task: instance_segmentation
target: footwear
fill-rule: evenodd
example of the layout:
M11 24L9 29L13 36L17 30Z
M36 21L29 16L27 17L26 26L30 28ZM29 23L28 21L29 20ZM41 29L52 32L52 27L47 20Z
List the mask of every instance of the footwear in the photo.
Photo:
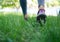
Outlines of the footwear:
M26 20L28 20L28 15L26 13L24 16L25 21Z

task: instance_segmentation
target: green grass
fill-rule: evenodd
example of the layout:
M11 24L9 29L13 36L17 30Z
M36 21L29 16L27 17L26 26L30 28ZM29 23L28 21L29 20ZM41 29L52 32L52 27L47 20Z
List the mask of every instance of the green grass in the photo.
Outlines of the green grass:
M36 21L36 17L30 17L29 16L28 21L25 21L23 17L24 16L19 15L15 13L10 13L6 14L0 13L0 42L60 42L60 19L58 15L58 18L56 17L51 16L47 17L47 21L45 26L41 27Z

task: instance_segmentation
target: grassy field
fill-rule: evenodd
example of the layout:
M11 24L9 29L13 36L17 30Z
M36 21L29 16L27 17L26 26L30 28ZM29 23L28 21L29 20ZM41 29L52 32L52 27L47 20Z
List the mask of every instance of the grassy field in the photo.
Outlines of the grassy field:
M7 13L9 14L0 13L0 42L60 42L60 20L59 16L57 17L55 17L51 16L47 17L47 21L45 26L41 27L36 21L36 17L30 17L29 16L28 21L25 21L22 15L18 15L17 13Z

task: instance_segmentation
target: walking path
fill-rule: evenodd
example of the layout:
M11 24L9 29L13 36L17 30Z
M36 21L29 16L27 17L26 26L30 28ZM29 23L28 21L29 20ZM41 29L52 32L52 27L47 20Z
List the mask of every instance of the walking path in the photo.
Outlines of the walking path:
M58 7L53 7L49 8L45 8L46 12L46 15L55 16L57 16L60 8ZM0 12L18 12L16 11L22 12L21 7L18 11L16 8L3 8L5 9L0 9ZM27 12L30 14L37 14L37 10L39 9L33 7L32 8L28 8Z

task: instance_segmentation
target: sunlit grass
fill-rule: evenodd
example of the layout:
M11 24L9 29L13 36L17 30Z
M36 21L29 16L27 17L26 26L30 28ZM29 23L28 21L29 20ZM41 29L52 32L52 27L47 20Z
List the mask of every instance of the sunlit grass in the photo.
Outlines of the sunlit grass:
M0 42L60 42L60 28L57 26L60 24L56 24L60 22L58 22L57 21L57 17L49 16L47 17L47 21L45 26L41 27L36 21L36 17L30 17L29 16L28 21L25 21L22 15L18 15L17 13L7 13L9 14L0 13ZM58 20L59 21L59 17Z

